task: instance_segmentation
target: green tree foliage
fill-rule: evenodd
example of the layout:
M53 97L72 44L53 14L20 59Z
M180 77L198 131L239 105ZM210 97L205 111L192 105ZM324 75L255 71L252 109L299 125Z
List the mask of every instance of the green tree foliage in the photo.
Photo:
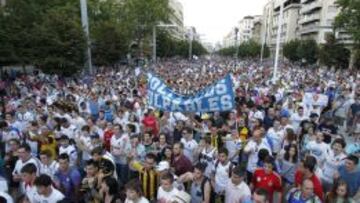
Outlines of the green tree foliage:
M318 47L316 41L312 39L308 39L310 40L304 40L302 41L297 49L297 54L301 61L305 63L306 64L314 64L317 62L318 56Z
M236 47L232 46L232 47L223 48L217 51L218 54L222 56L226 56L231 57L235 55L236 51Z
M157 35L157 56L160 57L169 57L180 56L184 58L188 58L189 56L189 47L190 45L188 40L177 40L172 37L171 36L166 30L161 30ZM200 56L208 53L207 52L207 51L199 41L193 40L192 43L192 54L195 55Z
M80 21L80 13L78 1L68 1L54 0L50 1L42 0L8 0L5 7L0 10L0 38L5 37L6 42L4 47L0 45L0 64L7 65L13 64L24 65L34 65L50 72L58 70L71 73L77 72L83 65L83 56L85 48L85 40Z
M242 43L238 48L238 56L241 58L253 58L260 57L261 53L261 44L254 41L253 40L249 40L249 41ZM229 48L220 49L218 52L219 55L226 56L231 56L231 57L235 55L237 50L236 51L236 47L227 47ZM270 54L270 52L268 47L265 43L264 48L264 58L268 57Z
M298 47L300 46L301 42L300 40L293 40L284 44L283 49L283 55L289 60L293 62L299 61L300 59L300 58L297 53Z
M347 68L349 64L350 52L348 49L346 49L344 45L338 42L333 34L330 34L326 36L326 44L322 45L319 51L319 55L320 63L326 66L330 67L343 68Z
M130 39L130 35L127 29L125 29L125 22L122 22L122 17L120 13L122 6L119 1L113 0L102 1L94 0L90 0L89 3L90 34L93 64L97 66L110 66L118 62L122 58L124 58L128 50L129 43Z
M169 15L173 12L169 6L169 0L127 0L123 2L123 6L121 11L122 19L124 23L124 28L131 32L129 33L137 43L139 48L139 52L142 52L145 48L143 47L144 41L146 38L150 39L152 34L152 28L162 22L166 24L169 23Z
M261 45L258 43L252 40L249 40L249 41L242 43L239 47L239 51L238 51L240 59L241 58L251 58L260 57L261 51Z
M356 0L337 0L336 4L340 7L341 11L336 18L335 23L336 28L343 28L352 35L354 41L358 44L360 43L360 1Z

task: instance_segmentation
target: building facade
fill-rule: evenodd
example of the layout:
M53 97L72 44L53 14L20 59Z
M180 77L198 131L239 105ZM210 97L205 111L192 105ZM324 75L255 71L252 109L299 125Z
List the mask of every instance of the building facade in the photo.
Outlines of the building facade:
M260 18L254 20L253 24L252 31L251 30L252 34L251 39L257 42L261 42L262 40L261 29L262 31L262 17L258 17Z
M246 16L241 20L240 19L238 27L239 33L238 31L239 40L240 44L247 41L251 39L252 35L252 30L255 17L253 16Z
M300 39L312 39L316 40L318 44L325 43L326 35L333 32L333 25L335 18L339 11L335 4L335 0L301 0L300 19L299 18Z
M301 7L300 0L272 0L266 4L263 11L262 32L262 38L263 36L262 42L264 42L270 47L271 54L275 53L278 25L279 27L280 11L280 7L282 3L284 5L283 14L283 18L281 26L280 41L280 48L285 43L294 39L298 38L298 33L299 29L298 25L299 15L299 11Z
M184 39L184 35L186 31L184 27L184 21L183 6L180 1L176 0L169 0L169 6L172 10L172 12L170 15L169 19L170 23L168 23L177 26L175 27L168 28L169 31L172 36L176 39L180 40Z
M236 40L238 37L236 34L236 30L235 32L236 27L235 27L229 32L228 32L223 39L222 46L224 48L233 47L231 46L236 46Z

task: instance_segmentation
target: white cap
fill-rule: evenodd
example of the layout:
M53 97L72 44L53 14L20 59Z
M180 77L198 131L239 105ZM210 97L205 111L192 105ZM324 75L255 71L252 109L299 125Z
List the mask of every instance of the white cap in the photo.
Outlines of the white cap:
M170 169L170 165L168 161L162 161L160 162L159 163L157 167L156 166L157 171L161 171L159 172Z
M187 193L183 191L180 191L172 197L170 202L186 203L190 203L191 199L191 196Z

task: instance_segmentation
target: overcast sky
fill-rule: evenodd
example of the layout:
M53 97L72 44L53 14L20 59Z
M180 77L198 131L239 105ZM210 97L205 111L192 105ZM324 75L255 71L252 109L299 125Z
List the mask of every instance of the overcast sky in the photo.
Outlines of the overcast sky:
M268 0L178 0L183 4L184 10L184 20L186 26L195 26L198 33L202 34L204 35L200 37L203 39L214 44L217 42L222 42L223 37L237 24L237 22L247 15L261 15L264 6Z

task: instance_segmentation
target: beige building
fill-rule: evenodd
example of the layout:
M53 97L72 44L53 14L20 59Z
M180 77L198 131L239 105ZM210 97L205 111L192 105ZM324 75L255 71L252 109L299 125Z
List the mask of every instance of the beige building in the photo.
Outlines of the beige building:
M253 24L252 31L251 30L252 34L251 39L257 42L261 42L262 40L261 29L262 31L262 17L257 18L259 19L254 20Z
M299 11L301 7L300 0L271 0L264 8L263 12L262 35L263 39L269 47L271 51L271 54L274 54L276 46L277 33L280 15L280 7L281 3L284 4L283 15L282 27L281 31L280 46L281 48L284 43L296 39L298 36L298 29Z
M186 31L184 27L184 21L183 6L180 1L176 0L169 0L169 6L172 10L173 11L170 15L170 23L168 24L176 25L176 27L174 27L168 28L172 36L179 40L184 39L184 35Z
M236 45L236 34L235 29L237 28L233 28L229 33L228 31L228 35L227 33L223 39L222 46L224 48L226 48L231 47Z
M251 39L252 35L252 30L255 17L253 16L245 16L244 18L239 21L238 30L239 30L238 35L239 40L240 44L247 41Z
M300 19L299 18L300 38L303 39L312 39L316 40L318 44L325 43L326 33L333 33L333 26L334 20L339 11L335 4L336 0L301 0Z

